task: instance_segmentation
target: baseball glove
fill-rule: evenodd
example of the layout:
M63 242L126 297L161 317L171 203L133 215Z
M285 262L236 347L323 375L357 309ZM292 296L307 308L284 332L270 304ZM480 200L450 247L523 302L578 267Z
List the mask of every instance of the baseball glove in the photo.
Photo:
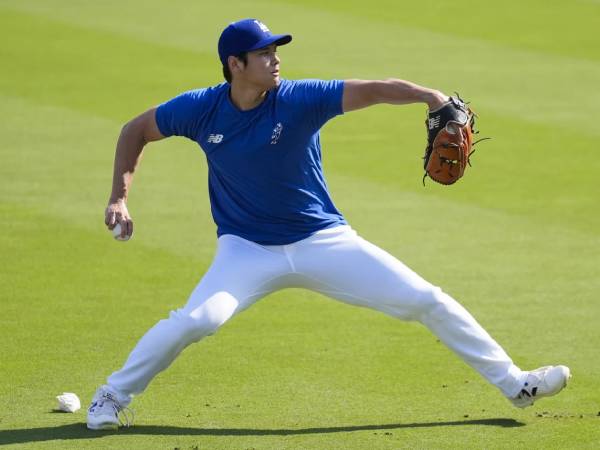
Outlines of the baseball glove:
M427 176L440 184L449 185L454 183L462 177L468 164L470 165L469 157L473 152L473 142L475 115L462 99L458 96L450 97L449 101L436 110L429 112L425 124L429 135L424 157L424 171L423 184Z

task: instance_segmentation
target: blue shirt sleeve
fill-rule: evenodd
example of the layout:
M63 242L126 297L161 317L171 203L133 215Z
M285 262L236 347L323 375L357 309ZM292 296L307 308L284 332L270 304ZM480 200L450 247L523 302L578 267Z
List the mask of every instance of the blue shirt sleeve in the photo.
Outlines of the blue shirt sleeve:
M166 137L173 136L183 136L195 140L200 131L204 115L205 117L208 93L207 89L198 89L185 92L158 106L156 112L156 122L161 133Z
M327 121L336 116L343 114L342 103L344 84L343 80L327 80L306 79L296 81L294 92L298 100L304 105L309 116L314 122L316 128L322 127Z

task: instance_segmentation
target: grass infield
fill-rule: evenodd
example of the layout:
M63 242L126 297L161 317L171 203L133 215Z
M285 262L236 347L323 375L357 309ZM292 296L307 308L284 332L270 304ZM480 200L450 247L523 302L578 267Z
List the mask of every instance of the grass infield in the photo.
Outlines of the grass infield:
M600 3L594 0L505 2L441 1L268 1L248 2L144 1L0 0L0 229L0 446L11 448L241 449L430 448L595 448L600 438L600 404L598 344L600 225L597 159L600 52L597 25ZM524 369L557 363L569 365L575 378L565 392L525 410L516 409L418 324L401 322L372 311L350 307L304 290L285 290L270 296L224 326L217 334L186 350L134 403L136 427L103 434L86 430L84 410L71 415L54 412L56 394L77 392L85 409L96 387L122 363L140 335L182 303L210 263L215 247L215 233L208 204L206 166L202 152L192 142L173 138L147 147L128 205L136 223L135 239L125 244L114 241L103 225L103 213L110 187L115 141L125 120L181 91L221 82L215 42L226 23L245 17L260 17L275 32L291 32L295 42L280 49L284 78L403 78L451 92L459 91L479 113L479 130L494 140L482 143L465 178L453 186L421 185L424 106L376 107L333 119L322 132L324 167L335 202L360 234L393 254L463 303Z

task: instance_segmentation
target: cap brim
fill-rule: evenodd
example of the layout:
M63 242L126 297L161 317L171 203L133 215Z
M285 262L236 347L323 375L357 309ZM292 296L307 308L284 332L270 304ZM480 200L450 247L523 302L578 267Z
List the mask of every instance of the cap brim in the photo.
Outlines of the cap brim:
M249 49L246 51L252 51L267 47L268 46L274 44L278 46L285 45L292 41L292 36L288 34L281 34L277 35L273 35L260 41Z

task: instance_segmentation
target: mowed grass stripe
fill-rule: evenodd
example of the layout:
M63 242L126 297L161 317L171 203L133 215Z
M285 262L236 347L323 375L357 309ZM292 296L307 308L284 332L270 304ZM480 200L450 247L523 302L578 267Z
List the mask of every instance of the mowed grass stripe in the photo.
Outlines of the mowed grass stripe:
M526 3L510 0L501 4L479 3L468 0L449 1L403 1L399 11L395 0L379 0L369 3L357 0L321 2L316 0L254 1L250 4L242 0L233 0L225 4L217 2L190 3L186 0L172 0L167 6L157 1L144 2L109 0L79 4L74 8L71 0L1 0L0 7L54 18L62 21L131 36L151 42L167 43L194 51L214 51L215 37L226 23L241 17L258 17L271 25L271 18L279 22L272 24L275 32L295 19L317 18L326 15L328 19L333 18L328 28L336 28L339 17L352 17L364 24L369 23L441 33L470 39L474 38L496 44L585 60L600 60L598 38L595 32L599 3L594 0L577 0L567 5L561 1L530 0ZM165 33L161 31L178 28L179 33ZM141 17L145 20L133 21L128 19L133 16ZM439 53L430 53L429 58L439 57ZM315 27L310 32L318 40Z
M542 224L552 224L567 228L576 228L596 236L600 228L600 216L597 212L596 175L600 170L600 161L594 157L596 139L567 129L524 122L515 117L508 117L484 110L479 110L478 128L483 136L493 138L477 145L465 178L451 187L440 186L430 180L423 186L421 180L423 172L422 160L425 136L424 120L425 112L422 106L405 107L379 106L366 111L355 112L333 120L323 131L324 160L327 172L347 175L375 182L400 191L409 191L426 196L435 196L453 203L457 202L536 219Z
M359 18L283 5L270 13L283 18L281 25L283 29L291 18L302 19L323 31L316 36L307 29L298 30L294 44L282 50L285 72L292 77L378 77L395 76L407 78L452 92L458 90L475 99L480 107L541 124L551 123L555 127L566 127L595 136L598 132L592 113L600 102L600 94L595 87L595 80L600 79L600 66L597 62L518 49L474 38L456 37L451 32L437 33L378 22L370 22ZM200 39L197 51L172 50L166 51L159 36L181 33L178 28L165 28L156 34L159 43L146 48L137 40L132 41L134 48L122 45L130 40L114 34L86 30L73 48L81 53L82 66L88 65L87 76L73 78L74 86L78 86L77 80L108 77L120 80L121 94L135 89L134 79L147 79L154 92L160 92L169 80L186 78L192 69L197 76L190 80L191 85L203 85L220 79L220 72L214 49L217 32L208 43L206 37ZM45 23L37 23L41 33L44 27L59 28L65 25L52 19ZM151 62L152 78L140 77L141 66ZM124 62L127 71L106 73L108 67L123 67L115 62ZM7 23L18 24L19 18L12 13L4 13L11 18ZM99 98L120 98L98 90ZM20 38L18 29L9 26L10 35ZM423 55L434 51L436 59L423 60ZM47 64L49 68L65 69L58 57L59 64ZM20 48L24 43L11 42L6 48ZM62 40L62 53L69 50L69 44ZM150 86L143 83L136 91L147 91ZM48 39L58 31L53 29L45 33ZM440 77L439 67L452 67L444 71L444 76ZM158 10L148 9L147 14L156 14ZM74 24L72 31L82 27ZM29 20L41 20L29 15ZM362 33L353 33L358 28ZM566 88L576 85L577 89Z
M285 0L285 2L299 8L310 9L315 16L320 11L326 11L338 16L353 16L364 22L373 22L458 36L470 39L475 38L522 50L527 49L536 52L600 61L600 53L599 40L596 31L598 17L600 13L599 2L595 0L579 0L566 4L559 0L529 0L525 2L510 0L502 3L476 2L468 0L450 1L429 0L413 1L403 1L400 9L397 0L378 0L374 2L367 2L356 0L323 2L318 0ZM433 51L423 56L436 60L439 54Z
M159 103L182 91L196 87L198 78L213 83L220 81L220 67L215 59L210 56L145 42L87 28L57 22L51 19L22 13L2 11L0 15L4 38L0 46L2 56L10 72L0 79L0 91L4 94L30 99L38 104L64 107L98 116L124 121L143 110Z
M0 0L0 7L10 11L26 13L66 24L118 35L122 38L169 46L196 53L201 52L210 53L216 60L216 38L225 26L238 18L247 17L257 17L267 22L269 18L288 21L281 13L277 5L267 1L255 1L233 0L226 2L190 2L186 0L173 0L167 5L160 1L152 0L147 2L135 1L104 0L100 2L79 2L75 6L71 0L51 0L47 1L31 0ZM133 21L132 16L141 19Z

